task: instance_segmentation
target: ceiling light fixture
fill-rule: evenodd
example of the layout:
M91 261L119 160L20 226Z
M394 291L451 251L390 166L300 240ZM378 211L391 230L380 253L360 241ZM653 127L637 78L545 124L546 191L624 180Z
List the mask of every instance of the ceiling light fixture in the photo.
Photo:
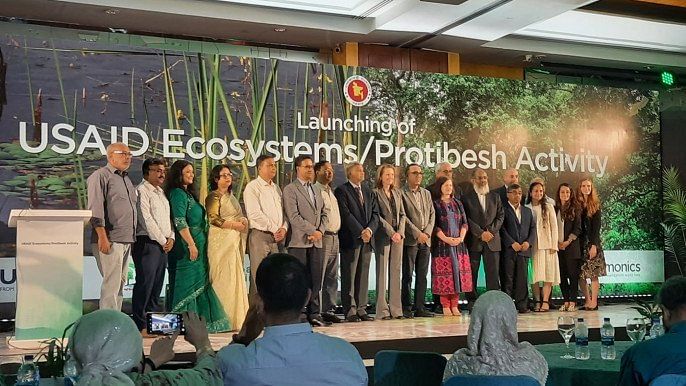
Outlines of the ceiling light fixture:
M120 11L117 9L106 9L104 12L108 15L115 15L119 14Z
M282 27L281 27L274 28L274 31L277 32L285 32L286 30L287 29Z

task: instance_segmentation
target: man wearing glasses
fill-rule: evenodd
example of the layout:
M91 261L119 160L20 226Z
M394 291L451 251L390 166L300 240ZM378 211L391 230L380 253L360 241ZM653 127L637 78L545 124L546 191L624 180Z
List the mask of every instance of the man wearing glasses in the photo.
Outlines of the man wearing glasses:
M103 279L100 297L100 309L112 309L121 310L123 295L123 287L126 281L128 269L127 261L132 245L136 239L137 214L136 209L138 199L137 192L128 176L127 170L130 166L132 155L127 145L120 143L112 143L107 148L107 165L97 170L87 179L88 195L88 209L92 211L91 224L93 228L91 239L93 244L92 251Z
M132 304L133 320L141 332L146 326L146 312L160 312L159 296L162 289L167 262L167 254L171 249L174 243L174 232L171 225L169 203L162 188L166 175L166 164L163 159L156 158L145 160L142 166L143 180L137 187L138 195L136 241L133 246L132 255L136 270L136 280L133 291Z
M406 170L406 184L402 191L402 198L407 218L405 234L402 269L402 298L403 314L406 318L419 317L433 317L433 313L425 309L424 303L427 286L427 277L430 259L430 250L431 236L435 221L435 211L429 191L421 187L423 176L422 168L417 164L410 164ZM411 287L413 275L416 269L415 290L415 299L413 304L411 298ZM415 313L411 312L414 304Z

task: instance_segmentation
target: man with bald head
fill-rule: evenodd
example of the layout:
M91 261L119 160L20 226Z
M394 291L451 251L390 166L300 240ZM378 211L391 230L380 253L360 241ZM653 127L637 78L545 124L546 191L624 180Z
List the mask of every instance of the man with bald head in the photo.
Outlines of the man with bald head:
M508 168L503 175L503 185L493 190L493 192L497 193L501 199L504 209L508 203L508 198L507 193L508 187L514 184L519 184L519 175L518 170L513 168Z
M499 282L501 241L499 233L504 220L504 213L501 198L494 192L489 192L488 175L484 169L475 169L472 173L472 179L473 189L466 193L462 201L464 206L469 226L466 243L469 251L474 291L466 296L471 305L476 299L476 290L481 259L483 256L487 290L500 290Z
M123 288L127 278L128 268L128 258L132 244L136 241L137 207L138 198L137 191L128 176L127 171L131 165L132 155L127 145L123 143L112 143L107 148L107 165L97 170L87 179L88 201L88 209L92 211L91 223L93 230L91 238L92 244L92 251L103 279L100 297L100 309L112 309L121 310L123 295Z

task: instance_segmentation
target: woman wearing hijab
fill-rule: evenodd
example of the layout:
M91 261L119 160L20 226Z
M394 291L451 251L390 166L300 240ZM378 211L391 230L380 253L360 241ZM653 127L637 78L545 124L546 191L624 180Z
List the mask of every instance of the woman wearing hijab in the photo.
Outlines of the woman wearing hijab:
M548 367L544 358L529 342L518 342L517 325L517 312L511 298L503 292L492 289L479 297L473 306L468 335L467 348L463 348L456 351L448 362L443 377L444 381L455 375L496 375L509 376L522 375L529 376L535 379L543 386L546 380L548 372Z
M78 373L77 386L117 386L166 385L170 386L213 385L219 386L223 384L221 371L216 367L215 354L210 344L205 321L193 313L184 313L184 324L186 328L185 339L196 348L196 364L194 368L175 370L155 370L159 366L174 358L173 345L177 335L160 338L153 342L148 358L143 356L142 339L140 332L130 317L118 311L103 309L84 315L74 324L67 348L70 358L74 363Z

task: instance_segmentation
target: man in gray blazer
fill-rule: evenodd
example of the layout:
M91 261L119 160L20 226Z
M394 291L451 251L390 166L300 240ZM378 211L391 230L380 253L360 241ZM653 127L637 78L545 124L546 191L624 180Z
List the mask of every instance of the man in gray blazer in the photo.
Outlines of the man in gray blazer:
M422 168L417 164L410 164L406 169L406 184L402 191L402 197L406 215L405 235L402 268L402 303L404 316L408 318L416 317L434 317L433 313L425 309L424 304L427 287L427 278L430 259L430 243L435 221L435 211L432 201L430 192L420 186L423 178ZM413 275L416 270L415 287L415 297L414 304L411 300L411 287ZM415 311L413 316L412 310L413 303Z
M307 318L313 326L326 326L332 323L322 321L321 312L321 293L324 276L324 257L322 247L322 240L326 230L327 222L327 214L324 208L324 203L320 189L315 188L313 184L314 176L313 161L311 156L301 154L295 160L297 179L283 189L283 197L285 212L290 224L290 233L287 246L289 252L309 268L311 281L310 286L312 292L307 311Z
M475 169L472 175L473 189L464 195L463 202L469 226L469 231L467 235L467 247L469 252L471 265L474 291L466 295L471 307L476 298L476 290L481 259L483 255L487 290L500 290L499 280L501 243L500 230L504 220L504 212L500 196L494 192L489 192L488 177L484 169Z

